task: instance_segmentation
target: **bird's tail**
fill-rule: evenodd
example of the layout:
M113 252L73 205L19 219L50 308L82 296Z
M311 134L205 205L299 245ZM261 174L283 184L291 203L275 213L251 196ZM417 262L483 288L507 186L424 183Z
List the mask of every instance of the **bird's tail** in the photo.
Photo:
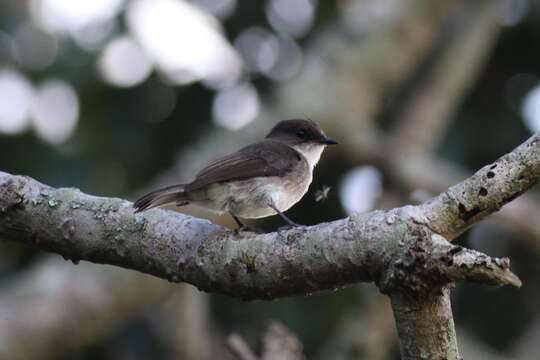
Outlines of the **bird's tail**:
M139 212L156 207L162 205L173 203L186 204L187 202L185 196L184 185L175 185L156 190L149 193L136 200L134 204L135 212Z

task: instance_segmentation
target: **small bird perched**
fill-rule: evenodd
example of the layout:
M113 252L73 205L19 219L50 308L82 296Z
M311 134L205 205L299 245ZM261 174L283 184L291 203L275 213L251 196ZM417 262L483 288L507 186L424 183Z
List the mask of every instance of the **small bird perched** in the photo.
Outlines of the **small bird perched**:
M336 144L336 141L328 137L316 123L310 120L294 119L279 122L262 141L247 146L234 153L215 160L197 174L195 180L189 183L170 186L152 192L135 201L134 207L136 212L171 203L181 206L191 204L199 206L220 214L227 212L233 217L240 228L244 227L238 218L253 219L279 214L290 226L298 226L283 213L300 200L307 191L312 179L313 170L326 146Z

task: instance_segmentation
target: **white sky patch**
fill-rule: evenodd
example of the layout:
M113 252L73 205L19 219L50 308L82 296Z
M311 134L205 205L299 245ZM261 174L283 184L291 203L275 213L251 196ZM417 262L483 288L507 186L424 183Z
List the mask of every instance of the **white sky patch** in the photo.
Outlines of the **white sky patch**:
M5 69L0 71L0 133L12 135L20 134L27 129L30 123L30 114L33 96L34 91L32 85L28 79L20 73L13 70Z
M43 140L51 144L59 144L65 142L72 134L75 129L79 115L79 101L76 92L70 84L61 80L49 80L38 87L32 109L34 126L38 136Z
M102 76L106 82L118 87L131 87L139 84L145 80L149 75L152 69L152 65L143 50L135 40L130 36L127 35L116 38L109 43L101 55L98 62L98 67Z
M347 172L341 182L339 189L339 196L343 207L348 214L356 212L366 212L371 210L375 207L377 200L382 196L382 177L378 169L372 166L362 166L351 169Z
M215 123L220 126L229 130L237 130L245 126L254 120L258 116L260 109L260 103L257 91L251 84L245 83L218 92L213 103L213 118Z
M131 31L158 68L175 84L184 84L203 79L206 85L217 88L230 86L238 80L242 70L241 59L219 30L219 23L214 17L188 2L180 0L133 0L130 4L127 11L127 23Z
M525 96L522 107L522 116L524 120L525 124L529 129L532 133L540 131L540 84L532 88L526 96Z

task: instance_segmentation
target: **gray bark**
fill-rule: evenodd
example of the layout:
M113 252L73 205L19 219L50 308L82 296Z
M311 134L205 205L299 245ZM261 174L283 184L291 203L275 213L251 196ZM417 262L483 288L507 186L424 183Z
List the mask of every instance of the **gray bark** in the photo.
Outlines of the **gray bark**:
M173 281L189 282L206 291L222 293L246 299L265 299L337 288L359 281L374 281L382 291L391 295L404 358L421 357L424 350L428 354L443 354L450 359L459 359L447 290L454 280L465 280L491 284L520 286L521 282L509 269L509 259L497 259L478 252L453 245L449 242L475 222L496 211L540 180L540 142L537 134L512 152L480 170L473 176L424 204L362 214L328 223L260 235L230 231L202 220L160 209L134 215L130 202L124 200L89 196L75 189L53 189L30 178L0 173L0 236L59 254L74 261L85 260L131 268ZM438 337L413 336L437 324Z
M418 293L414 294L397 292L390 295L401 346L401 353L402 359L460 359L450 301L450 290L447 286L441 289L437 289L437 293Z
M453 239L464 231L472 224L497 211L503 206L516 198L540 180L540 136L536 134L511 152L503 156L493 163L482 168L469 178L454 186L423 206L423 210L427 215L430 228L449 239Z
M324 224L261 235L228 231L203 220L159 209L140 214L134 214L130 203L124 200L89 196L75 189L54 189L27 178L0 173L0 233L4 238L21 242L49 251L56 252L69 259L112 264L145 272L173 281L186 281L204 290L245 298L271 298L331 289L360 281L375 281L384 290L398 287L429 288L435 280L441 283L464 279L494 284L511 284L519 286L519 281L508 269L508 260L493 259L474 251L451 245L440 234L451 240L474 222L495 211L538 181L540 156L537 134L515 150L426 204L364 214Z
M375 281L384 290L397 287L428 288L434 283L465 279L487 283L519 285L519 281L508 269L508 261L490 258L480 253L452 245L431 230L441 228L443 217L435 211L447 212L451 222L465 222L459 215L460 203L453 204L459 214L454 220L454 208L448 205L445 194L426 205L405 207L356 215L329 223L261 235L229 231L203 220L159 209L135 215L130 203L124 200L89 196L75 189L53 189L29 178L0 173L0 234L3 238L17 241L60 254L74 261L85 260L131 268L176 282L181 281L189 282L203 290L249 299L258 298L266 299L336 288L360 281ZM516 150L531 149L531 159L538 160L536 136ZM538 176L527 174L519 181L520 187L533 185ZM479 190L477 182L466 179L458 188ZM498 205L501 197L493 191L483 198L493 199ZM517 191L511 186L491 184L504 190ZM513 182L513 178L495 177L502 183ZM508 170L507 174L522 177L521 173ZM499 205L486 208L485 213L496 210ZM499 171L516 164L506 162ZM447 224L449 228L456 228L455 224ZM477 173L473 178L482 179Z

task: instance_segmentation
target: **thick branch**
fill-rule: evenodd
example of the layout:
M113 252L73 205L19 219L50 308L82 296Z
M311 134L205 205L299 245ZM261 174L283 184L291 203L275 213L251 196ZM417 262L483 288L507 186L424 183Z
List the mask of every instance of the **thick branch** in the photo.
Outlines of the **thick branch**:
M243 298L266 298L305 293L342 286L357 281L368 281L383 268L381 260L389 262L394 247L389 244L407 231L407 225L397 219L406 215L395 214L391 225L386 222L386 213L379 212L307 228L301 228L283 232L260 235L249 233L236 234L202 220L160 209L134 215L131 203L118 199L93 197L72 189L53 189L26 177L18 177L2 174L0 178L0 235L5 238L20 241L48 251L53 251L75 261L82 260L111 264L134 269L175 281L186 281L204 290L224 293ZM378 257L369 256L375 253Z
M508 271L508 260L492 259L485 255L453 246L437 234L452 238L476 221L497 209L539 181L540 158L538 134L518 148L426 204L369 213L315 226L261 235L250 233L237 234L201 220L159 209L136 215L128 201L90 196L73 189L53 189L29 178L0 173L0 235L7 239L23 242L48 251L56 252L73 261L84 260L117 265L156 275L175 282L182 281L191 283L203 290L222 293L244 298L271 298L331 289L360 281L375 281L384 292L400 287L416 290L435 288L444 283L462 279L494 284L520 285L519 280Z
M485 166L468 179L452 187L428 203L423 207L427 217L427 222L431 229L449 239L453 239L474 223L498 210L504 205L517 197L534 185L540 180L540 135L537 133L513 151L500 158L492 164Z
M172 281L187 281L206 291L218 292L244 298L271 298L335 288L360 281L376 281L384 292L395 287L428 288L435 282L442 283L465 278L481 282L519 285L512 275L499 276L509 272L507 261L492 260L484 254L471 254L473 261L470 267L456 267L467 271L467 275L453 270L461 255L443 240L433 241L433 229L439 229L441 224L427 219L442 220L438 212L448 210L435 207L437 200L420 207L409 206L388 211L377 211L311 227L293 229L289 231L259 235L250 233L236 234L202 220L162 210L155 210L135 216L129 201L89 196L74 189L53 189L26 177L17 177L2 172L0 176L0 234L5 238L27 243L45 250L56 252L74 261L83 260L117 265L156 275ZM492 186L504 191L515 183L531 186L537 178L526 171L515 170L515 158L532 169L538 160L536 136L498 161L501 180ZM484 169L470 179L454 187L474 192ZM479 256L490 261L475 260ZM495 195L484 197L498 199ZM485 265L495 263L495 267Z
M390 294L395 317L398 334L400 339L402 359L439 359L460 360L450 302L449 288L444 288L441 293L434 296L411 296L401 293Z

